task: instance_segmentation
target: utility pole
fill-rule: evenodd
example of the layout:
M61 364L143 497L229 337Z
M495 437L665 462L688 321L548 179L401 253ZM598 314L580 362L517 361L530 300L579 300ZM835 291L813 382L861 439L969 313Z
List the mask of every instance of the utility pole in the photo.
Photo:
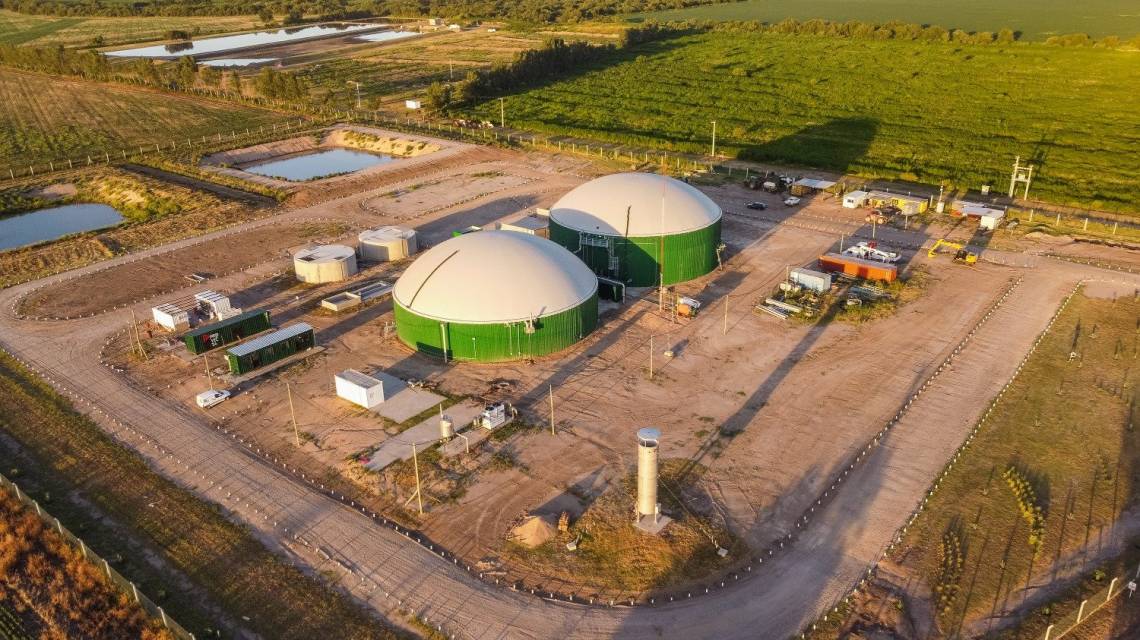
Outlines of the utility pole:
M415 442L412 443L414 465L414 469L416 484L416 490L415 495L416 495L419 514L423 515L422 497L420 476L418 468L418 456Z
M299 435L299 430L295 414L293 401L291 391L291 387L289 382L286 382L288 401L295 433L295 442L297 447L301 446Z
M209 383L209 389L213 391L212 374L210 368L208 364L208 355L204 353L203 356L204 364L208 379Z
M727 333L728 313L729 301L729 296L726 295L725 298L724 312L723 333L722 335L726 335Z
M149 360L149 359L141 342L141 336L138 327L134 310L132 307L131 312L131 327L133 330L133 334L138 352L145 360Z
M712 136L711 151L711 155L715 160L716 154L716 129L717 123L714 119L712 122L711 120L712 128Z
M505 129L505 105L504 98L499 98L500 106L500 127Z
M653 354L654 350L653 341L653 337L651 334L649 345L649 379L652 380L653 378Z
M449 60L449 81L453 81L453 61Z
M556 435L555 424L554 400L553 396L552 385L549 385L549 395L550 417L550 426L552 435Z
M1018 183L1024 183L1024 191L1023 198L1028 200L1028 195L1034 169L1034 165L1020 165L1020 155L1016 156L1011 177L1008 197L1013 198L1016 187Z
M356 108L357 110L361 109L361 94L360 90L361 86L361 83L356 81L348 81L348 83L355 86L356 94Z

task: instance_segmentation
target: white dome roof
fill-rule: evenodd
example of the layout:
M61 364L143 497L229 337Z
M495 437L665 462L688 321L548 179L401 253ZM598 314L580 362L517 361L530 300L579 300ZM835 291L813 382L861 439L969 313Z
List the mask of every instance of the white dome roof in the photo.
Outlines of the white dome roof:
M687 183L669 177L647 173L619 173L602 177L580 185L563 196L551 209L551 219L564 227L595 234L634 237L670 235L702 229L720 220L722 212L719 206L704 194ZM664 199L664 217L661 211Z
M541 237L507 231L476 231L452 238L428 250L412 263L395 284L393 295L396 302L420 316L451 322L466 323L514 322L554 314L577 306L594 295L597 289L597 278L578 258L562 247Z

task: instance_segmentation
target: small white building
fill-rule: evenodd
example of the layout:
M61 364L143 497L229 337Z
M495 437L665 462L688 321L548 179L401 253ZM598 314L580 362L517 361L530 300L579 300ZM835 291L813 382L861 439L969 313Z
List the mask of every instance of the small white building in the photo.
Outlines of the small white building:
M412 110L418 110L422 108L422 102L419 100L413 100L409 99L405 101L405 108Z
M992 230L996 229L1004 218L1005 214L1005 210L994 208L982 203L972 202L968 201L956 200L951 204L951 212L955 215L978 220L979 227L983 229Z
M869 193L861 190L856 190L844 194L842 206L845 208L854 209L865 207L867 205Z
M518 232L548 238L549 236L549 217L527 216L513 221L499 224L501 230Z
M352 369L348 369L334 376L335 387L337 396L367 409L372 409L385 401L385 395L382 381Z
M803 268L796 268L791 270L789 278L792 283L800 286L805 289L819 293L823 293L829 291L832 283L830 274Z

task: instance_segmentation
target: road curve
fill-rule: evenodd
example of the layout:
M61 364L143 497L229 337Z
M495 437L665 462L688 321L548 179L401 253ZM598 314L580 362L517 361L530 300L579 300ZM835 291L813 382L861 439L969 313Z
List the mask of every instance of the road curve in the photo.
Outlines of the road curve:
M338 567L353 574L341 582L363 601L390 617L411 611L451 636L480 639L517 638L784 638L794 634L845 593L874 562L925 491L931 479L972 427L977 415L957 415L932 435L929 418L954 413L937 387L920 399L871 457L852 472L844 487L788 549L754 568L746 579L713 585L710 594L696 593L654 606L608 607L552 601L491 584L309 485L297 481L190 412L137 389L99 362L99 349L130 320L126 309L83 320L39 322L15 318L12 305L30 288L114 264L107 262L0 292L0 345L76 400L76 405L126 444L137 450L164 474L223 507L273 547L318 571ZM1043 297L1051 311L1088 268L1049 263L1027 272L1025 281L958 359L953 372L935 384L986 397L994 396L1051 315L1037 310ZM1034 330L1011 336L1002 331L1001 314L1022 316L1032 313ZM170 250L178 243L138 255Z

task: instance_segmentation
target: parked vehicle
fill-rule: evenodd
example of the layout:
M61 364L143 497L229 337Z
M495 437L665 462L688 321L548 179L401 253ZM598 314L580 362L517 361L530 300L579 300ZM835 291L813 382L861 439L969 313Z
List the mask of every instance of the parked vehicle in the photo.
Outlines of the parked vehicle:
M894 216L902 212L899 208L892 206L885 206L871 210L873 211L864 218L867 223L884 224Z
M210 408L228 399L231 395L229 391L211 389L201 393L196 396L196 404L201 408Z
M894 263L899 261L901 257L899 253L883 249L878 246L876 242L872 241L870 242L860 242L847 248L842 252L846 255L887 263Z
M771 180L767 180L762 183L762 187L764 191L771 193L777 193L781 190L778 182Z
M755 201L745 204L746 208L753 210L765 210L769 207L766 203Z
M795 206L801 203L801 198L793 196L784 199L784 204L787 206Z

